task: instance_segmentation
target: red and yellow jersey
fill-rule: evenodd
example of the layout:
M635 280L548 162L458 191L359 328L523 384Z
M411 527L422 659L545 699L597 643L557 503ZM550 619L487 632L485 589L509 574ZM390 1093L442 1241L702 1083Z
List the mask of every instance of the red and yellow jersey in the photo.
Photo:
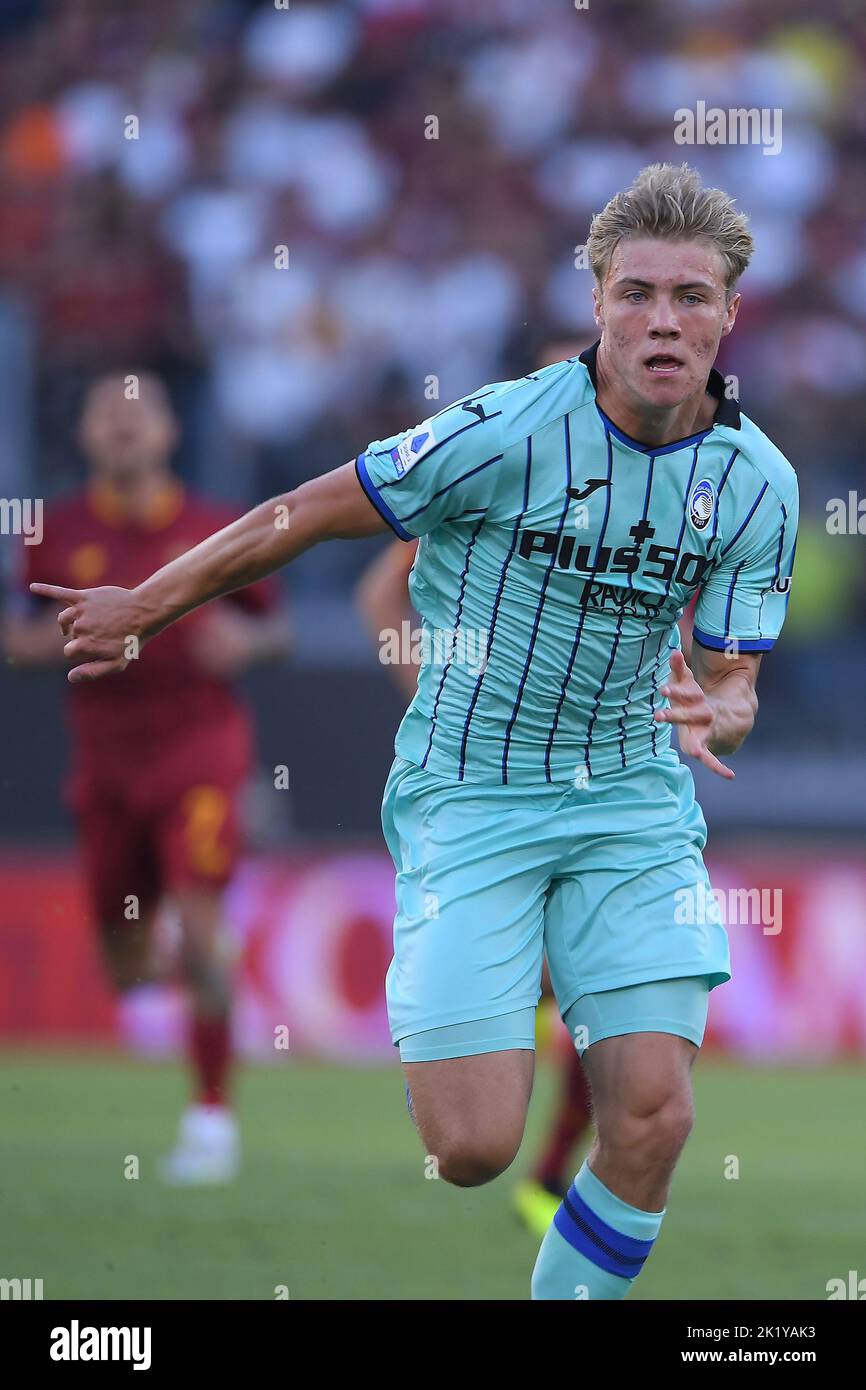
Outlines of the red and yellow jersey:
M246 723L244 706L229 683L205 671L196 655L196 638L209 617L207 607L187 616L147 643L123 673L97 682L69 686L69 710L77 767L82 770L123 764L127 774L146 773L146 758L184 747L184 741L226 724L240 733L239 722ZM195 496L174 479L155 498L147 518L130 522L111 491L97 485L45 509L42 544L23 547L23 585L35 580L79 588L103 585L134 587L155 571L234 519L237 513L222 505ZM278 591L274 580L265 580L218 601L237 605L247 612L263 614L274 609Z

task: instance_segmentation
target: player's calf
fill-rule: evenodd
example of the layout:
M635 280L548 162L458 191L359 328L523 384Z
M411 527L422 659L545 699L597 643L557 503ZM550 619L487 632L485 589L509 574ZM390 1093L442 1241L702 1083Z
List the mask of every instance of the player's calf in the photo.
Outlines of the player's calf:
M231 1026L232 954L222 928L222 901L220 892L193 887L176 889L174 895L181 926L180 966L190 1003L188 1045L194 1084L193 1102L182 1116L177 1146L162 1164L162 1177L168 1182L180 1185L229 1181L239 1172L240 1146L237 1121L230 1104L229 1084L232 1060Z
M209 1014L227 1013L230 1009L232 981L229 967L218 953L198 946L185 943L181 951L181 968L183 980L189 992L191 1003L196 1011Z
M603 1116L597 1116L597 1138L589 1157L591 1167L606 1184L634 1205L646 1210L657 1209L664 1205L673 1171L694 1124L694 1112L690 1089L681 1086L672 1088L669 1094L651 1109L641 1107L638 1113L623 1106Z
M585 1052L584 1059L591 1085L598 1138L588 1161L597 1177L627 1202L644 1210L659 1210L665 1202L672 1172L694 1122L691 1077L691 1067L699 1048L685 1037L664 1032L636 1032L601 1040Z
M658 981L583 997L565 1014L574 1036L576 1020L596 1039L582 1054L590 1080L598 1136L594 1148L573 1181L542 1243L532 1280L533 1299L623 1299L648 1258L661 1227L672 1172L693 1124L691 1070L706 1024L707 983L702 977Z

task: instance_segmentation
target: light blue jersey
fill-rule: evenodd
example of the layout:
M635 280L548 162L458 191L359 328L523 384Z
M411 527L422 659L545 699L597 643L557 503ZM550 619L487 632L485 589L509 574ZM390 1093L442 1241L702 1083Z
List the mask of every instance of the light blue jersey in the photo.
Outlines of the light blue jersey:
M669 652L680 644L676 622L698 588L694 640L712 650L768 651L783 625L792 571L798 512L797 479L788 461L725 393L723 378L713 370L707 387L720 401L711 429L653 450L625 435L596 405L595 345L584 354L519 380L489 385L409 431L372 443L357 460L358 476L371 501L403 540L422 537L410 580L410 595L424 623L425 653L418 689L396 735L397 754L439 776L480 783L577 783L593 775L635 766L659 756L670 745L670 726L655 724L652 711L668 703L657 693L669 674Z

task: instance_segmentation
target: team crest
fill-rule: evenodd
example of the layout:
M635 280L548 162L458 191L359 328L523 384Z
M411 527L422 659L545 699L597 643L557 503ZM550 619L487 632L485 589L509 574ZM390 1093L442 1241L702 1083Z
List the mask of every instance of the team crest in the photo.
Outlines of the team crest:
M432 420L428 420L409 433L401 443L391 450L391 457L394 463L398 478L404 476L429 450L436 441Z
M701 531L705 529L713 515L716 503L716 496L712 482L703 478L693 489L689 501L689 518L692 525L696 530Z

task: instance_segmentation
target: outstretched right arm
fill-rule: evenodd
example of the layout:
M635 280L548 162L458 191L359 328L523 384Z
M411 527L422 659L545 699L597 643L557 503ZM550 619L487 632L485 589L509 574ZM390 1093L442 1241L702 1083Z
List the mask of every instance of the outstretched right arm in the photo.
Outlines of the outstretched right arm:
M154 573L134 590L112 587L76 590L44 583L31 584L31 591L66 605L57 617L66 640L65 654L79 662L69 673L70 682L88 681L124 669L136 649L179 618L211 600L262 579L322 540L371 536L388 529L359 484L353 462L306 483L289 493L262 504Z

